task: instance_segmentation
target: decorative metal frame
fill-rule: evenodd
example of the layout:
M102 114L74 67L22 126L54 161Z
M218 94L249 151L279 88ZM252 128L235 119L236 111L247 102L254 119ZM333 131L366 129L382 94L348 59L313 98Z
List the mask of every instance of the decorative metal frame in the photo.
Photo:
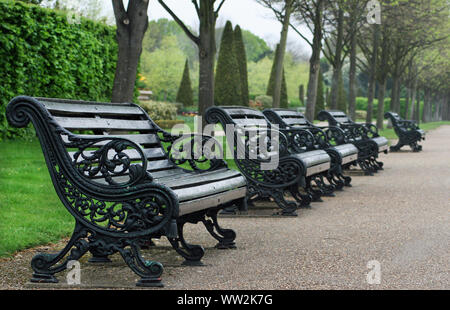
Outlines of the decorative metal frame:
M310 149L309 144L314 144L316 139L312 133L307 130L287 131L282 129L276 130L261 112L261 116L267 124L267 129L259 128L256 134L258 142L257 147L260 148L263 143L258 139L270 136L270 132L277 131L280 138L279 145L279 165L277 169L266 171L261 170L261 165L266 159L252 159L249 144L251 129L240 127L222 107L210 107L205 114L206 122L210 124L221 124L225 129L227 124L233 124L236 129L233 136L227 136L230 145L236 146L242 143L241 149L245 149L245 158L239 157L238 152L239 146L232 150L236 164L241 172L247 179L248 189L247 202L258 199L273 199L282 210L281 215L296 216L298 208L308 207L311 201L319 201L322 195L331 195L336 185L323 182L328 173L322 173L307 177L305 165L294 155ZM286 200L286 196L294 198L295 202Z
M330 185L325 184L322 178L322 190L326 193L324 194L332 195L333 190L340 190L345 186L351 186L351 177L343 175L342 164L342 159L338 152L334 150L330 142L330 136L332 132L335 138L340 140L341 144L345 144L345 136L342 130L338 128L320 127L315 126L305 118L306 126L296 127L296 128L288 126L280 116L273 109L267 109L263 111L263 113L271 123L276 124L282 128L281 130L287 135L296 137L300 134L300 138L291 139L291 145L293 148L293 152L301 153L305 151L320 150L325 150L331 158L331 166L325 175L320 175L321 178L325 177L330 184ZM302 133L304 131L308 132L309 134Z
M399 139L398 143L394 146L390 146L390 151L396 152L400 150L404 145L409 145L413 152L419 152L422 150L422 146L418 144L421 140L425 140L425 131L421 130L415 121L402 119L397 113L391 112L387 112L384 116L391 121L395 132Z
M179 202L175 193L169 188L154 181L153 177L147 170L148 163L141 146L128 139L114 137L88 138L74 134L60 126L41 103L37 99L27 96L19 96L10 101L6 109L7 120L13 126L21 128L27 126L31 120L34 125L55 190L64 206L75 219L75 227L71 238L63 250L56 254L37 254L32 260L31 265L34 272L31 281L53 283L57 282L55 274L67 268L67 261L76 260L89 251L93 256L90 262L107 262L109 255L119 252L128 265L141 279L136 285L159 287L163 286L161 279L164 267L158 262L144 260L140 253L140 248L149 243L151 239L166 236L177 252L190 262L199 262L205 252L202 247L188 244L182 234L184 224L203 222L208 230L218 241L221 248L231 248L236 235L233 231L221 228L217 222L217 212L230 204L210 208L196 213L179 216ZM180 159L172 162L177 165L187 162L195 170L202 170L198 165L210 161L208 171L227 166L223 159L199 159ZM181 138L162 130L145 114L155 127L155 133L162 135L162 141L171 143ZM133 148L139 155L139 164L133 163L124 150ZM120 183L113 178L127 175L128 179ZM210 137L202 136L199 141L203 143L210 143ZM73 158L69 155L67 149L76 149ZM192 144L194 136L186 140ZM171 144L167 156L170 160Z
M356 123L352 121L347 117L349 121L345 123L340 122L333 116L333 112L337 112L344 113L340 111L327 111L323 110L318 113L318 119L322 121L328 121L329 125L326 132L331 144L339 145L345 143L353 143L358 149L358 158L357 163L366 175L371 175L383 169L383 163L377 160L379 155L378 150L378 146L376 142L371 139L379 137L377 126L369 123Z

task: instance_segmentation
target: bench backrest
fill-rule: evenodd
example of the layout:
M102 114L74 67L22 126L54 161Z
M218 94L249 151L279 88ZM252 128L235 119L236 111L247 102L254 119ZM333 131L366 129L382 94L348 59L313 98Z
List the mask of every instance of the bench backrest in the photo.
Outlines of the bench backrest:
M397 124L399 121L403 121L403 120L397 113L393 112L386 112L384 116L386 117L384 118L390 119L393 125Z
M318 113L318 119L322 121L328 121L329 125L334 126L344 125L348 124L352 124L354 123L344 112L335 110L331 111L327 111L323 110Z
M303 113L294 110L284 109L267 109L262 112L272 124L278 124L281 128L298 127L302 128L307 127L311 127L312 125L306 118Z
M85 138L104 138L115 137L128 139L142 147L145 156L148 162L147 168L149 172L152 172L175 168L176 166L169 160L167 155L156 132L157 125L150 119L143 109L137 105L130 103L108 103L70 100L46 98L33 98L42 105L56 123L67 131ZM131 162L142 160L141 155L134 149L125 149L121 152L127 155ZM79 150L65 147L69 157L73 160ZM63 142L67 143L69 138L66 134L62 133L60 135ZM83 156L89 156L95 149L90 152L89 149L83 150ZM111 159L114 155L113 152L107 154ZM80 161L85 158L78 155ZM109 143L106 139L104 144ZM101 145L101 141L100 143L95 146Z
M221 110L223 114L227 116L228 120L227 123L232 124L243 127L266 127L270 125L262 112L251 108L231 106L222 106L217 108Z

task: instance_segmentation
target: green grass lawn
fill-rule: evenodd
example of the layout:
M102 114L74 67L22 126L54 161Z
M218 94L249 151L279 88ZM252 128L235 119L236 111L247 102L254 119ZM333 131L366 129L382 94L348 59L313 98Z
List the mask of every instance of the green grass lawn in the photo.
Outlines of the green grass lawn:
M74 226L74 220L61 203L53 187L38 140L31 141L17 140L0 142L0 257L10 255L16 251L38 245L57 241L70 234Z
M74 220L61 203L54 190L39 143L36 139L32 141L18 140L0 142L0 257L8 256L20 250L39 245L57 241L64 237L70 236L74 226ZM445 124L450 126L450 122L438 122L434 123L421 124L420 127L425 130L431 130ZM385 129L379 133L391 139L396 139L393 129ZM227 160L230 168L237 169L233 160Z

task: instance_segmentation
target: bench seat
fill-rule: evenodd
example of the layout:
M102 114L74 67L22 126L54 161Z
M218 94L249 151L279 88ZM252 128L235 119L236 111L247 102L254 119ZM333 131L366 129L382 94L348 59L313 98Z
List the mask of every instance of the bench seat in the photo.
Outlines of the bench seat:
M314 151L310 151L303 153L295 154L294 156L300 159L304 165L307 171L306 176L310 176L316 174L326 171L330 168L330 156L325 151L321 150Z
M345 144L341 145L337 145L330 148L338 152L342 159L342 163L340 164L344 165L357 160L358 153L358 149L352 144Z
M379 136L381 137L372 138L371 140L375 142L378 146L378 151L379 153L387 151L389 147L388 144L389 142L387 138L383 137Z
M378 161L379 153L383 153L387 154L389 148L388 141L385 137L381 137L378 133L378 129L373 123L356 123L342 111L334 110L323 110L318 113L318 118L319 120L328 122L328 131L331 135L331 139L335 140L337 144L353 143L358 149L358 158L357 163L366 174L370 175L383 169L383 162Z

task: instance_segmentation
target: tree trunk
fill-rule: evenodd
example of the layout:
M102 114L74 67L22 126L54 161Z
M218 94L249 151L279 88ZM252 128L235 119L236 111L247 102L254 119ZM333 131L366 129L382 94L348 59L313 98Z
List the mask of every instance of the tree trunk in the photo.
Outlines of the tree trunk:
M312 54L310 60L309 80L308 82L307 91L306 110L305 115L308 120L312 121L314 120L316 99L317 99L317 89L320 67L320 55L322 47L322 41L323 35L322 26L323 0L319 0L317 3L314 16L314 33L312 50Z
M406 100L405 112L404 115L401 115L406 119L408 119L408 115L410 110L411 96L411 89L409 88L407 88L407 92L405 100Z
M148 7L148 0L136 0L130 2L126 12L121 0L119 1L112 1L113 5L117 28L116 34L118 45L118 57L113 87L111 102L133 102L135 84L137 75L138 62L142 51L142 42L148 26L148 17L147 13Z
M339 92L339 77L341 76L342 64L342 58L341 60L343 47L344 23L344 13L343 9L339 8L338 12L337 23L337 35L335 49L335 53L333 67L333 71L331 91L331 109L336 109L337 108Z
M380 82L379 87L378 98L377 117L377 128L381 130L384 129L384 104L385 94L387 81L385 78L384 80Z
M214 105L214 70L216 50L215 33L216 17L214 11L214 4L209 1L203 1L200 2L201 19L200 17L200 30L198 47L199 51L199 115L204 116L205 110ZM203 120L203 126L207 125L206 124L205 120Z
M412 85L411 94L411 103L410 107L411 107L407 115L407 118L410 119L415 119L414 117L416 109L415 106L416 102L417 90L417 77L415 77Z
M420 123L421 118L420 115L420 108L421 96L419 90L417 90L417 95L416 106L414 116L414 120L418 123Z
M279 46L279 52L275 66L275 79L273 99L273 108L280 108L280 103L283 73L283 66L286 47L288 30L289 30L290 18L291 12L292 10L293 0L286 0L285 14L284 17Z
M370 71L369 75L370 75L369 81L368 92L368 107L366 121L368 123L372 123L373 115L373 101L375 96L376 80L376 70L378 54L379 39L380 35L380 30L379 25L375 24L374 27L373 46L372 57L370 65Z
M422 122L425 123L430 122L431 110L431 91L427 88L425 88L424 93L424 104L422 116Z
M401 83L400 76L394 76L393 79L394 84L393 89L393 96L392 107L393 111L394 111L400 115L400 97Z
M436 122L441 120L441 113L442 107L441 109L442 103L442 98L441 94L438 94L437 98L436 98L434 106L433 121L435 121Z
M357 52L356 47L356 34L357 33L353 32L352 33L350 44L350 59L349 82L349 103L348 108L349 114L351 119L355 120L356 118L356 55Z

